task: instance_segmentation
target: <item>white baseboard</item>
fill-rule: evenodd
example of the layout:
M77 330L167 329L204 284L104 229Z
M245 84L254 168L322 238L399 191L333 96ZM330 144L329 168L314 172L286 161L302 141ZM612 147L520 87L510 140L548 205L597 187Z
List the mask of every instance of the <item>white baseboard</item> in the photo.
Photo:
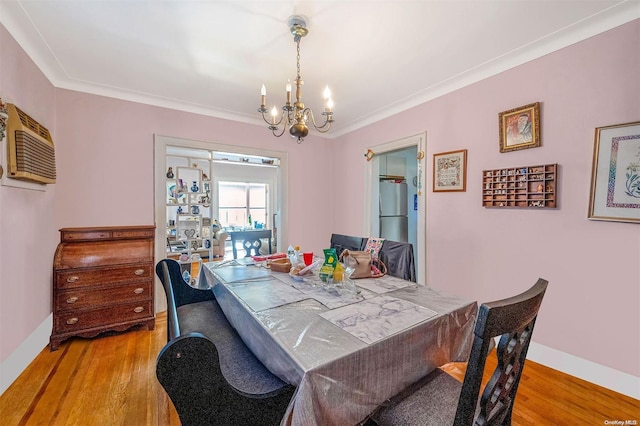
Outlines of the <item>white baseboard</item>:
M6 390L48 344L51 333L53 321L51 313L27 338L24 342L5 359L0 365L0 396Z
M578 357L537 343L531 342L527 355L527 359L589 382L609 389L636 399L640 399L640 378Z

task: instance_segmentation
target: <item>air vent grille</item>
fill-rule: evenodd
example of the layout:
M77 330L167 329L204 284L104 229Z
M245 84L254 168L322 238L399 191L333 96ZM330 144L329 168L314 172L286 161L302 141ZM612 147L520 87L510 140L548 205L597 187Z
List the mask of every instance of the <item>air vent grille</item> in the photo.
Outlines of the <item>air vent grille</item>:
M23 131L15 131L16 149L16 164L19 171L44 178L54 182L56 178L55 161L55 152L53 147Z
M7 169L7 176L14 179L33 182L40 184L52 184L56 182L55 151L53 142L49 131L34 119L12 104L7 104L8 117L7 134L7 150L8 154Z
M49 131L32 118L17 107L15 107L16 111L21 122L25 127L31 130L35 133L39 135L43 138L48 140L48 141L52 142L52 140Z

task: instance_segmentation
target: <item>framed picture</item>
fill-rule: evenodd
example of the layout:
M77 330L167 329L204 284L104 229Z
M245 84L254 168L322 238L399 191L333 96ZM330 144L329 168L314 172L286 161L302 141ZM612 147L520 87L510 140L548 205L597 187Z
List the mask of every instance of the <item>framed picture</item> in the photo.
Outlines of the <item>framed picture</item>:
M588 219L640 223L640 121L596 128L594 152L591 181L591 186Z
M466 191L466 171L467 149L434 154L433 161L433 192Z
M500 153L535 147L540 147L540 102L535 103L499 113Z

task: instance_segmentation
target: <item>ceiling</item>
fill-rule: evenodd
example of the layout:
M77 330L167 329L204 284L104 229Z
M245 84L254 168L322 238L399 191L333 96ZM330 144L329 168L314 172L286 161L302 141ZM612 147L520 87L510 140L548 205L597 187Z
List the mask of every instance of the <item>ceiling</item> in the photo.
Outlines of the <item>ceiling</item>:
M287 24L290 15L304 15L308 21L309 34L301 40L301 74L304 81L303 101L319 115L323 108L322 91L327 84L333 92L335 122L327 137L336 137L419 104L640 17L640 0L431 0L427 1L383 0L194 1L184 0L0 0L0 21L56 87L107 96L265 126L257 111L262 83L267 86L267 107L283 105L286 81L296 74L296 49Z

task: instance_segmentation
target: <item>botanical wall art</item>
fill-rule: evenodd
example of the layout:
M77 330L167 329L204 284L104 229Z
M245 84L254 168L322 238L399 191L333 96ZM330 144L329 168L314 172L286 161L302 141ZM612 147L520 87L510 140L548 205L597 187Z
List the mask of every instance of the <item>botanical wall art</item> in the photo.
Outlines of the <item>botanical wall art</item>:
M467 149L434 154L433 161L433 192L466 191L466 167Z
M531 104L499 113L500 152L504 153L510 151L536 147L540 147L540 102Z
M588 216L590 219L640 223L640 121L596 128L591 183L591 190Z

